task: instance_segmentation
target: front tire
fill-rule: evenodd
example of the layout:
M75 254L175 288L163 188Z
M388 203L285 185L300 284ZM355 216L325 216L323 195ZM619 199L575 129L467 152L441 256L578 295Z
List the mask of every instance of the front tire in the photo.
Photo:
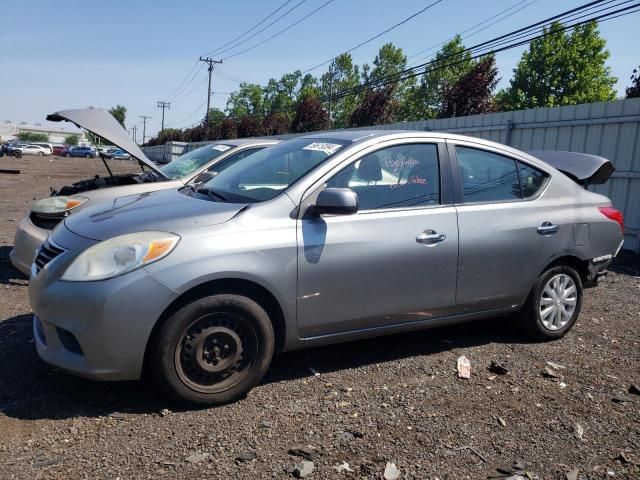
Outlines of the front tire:
M38 156L44 156L44 153L42 152L38 152Z
M542 273L535 283L523 308L522 328L530 336L538 340L552 340L562 338L574 325L579 315L582 304L583 290L581 278L575 269L564 265L551 268Z
M199 299L180 308L164 322L152 340L149 365L158 384L170 397L183 403L202 406L217 405L234 401L243 397L260 382L269 367L274 351L275 342L272 324L267 313L258 303L244 296L235 294L218 294Z

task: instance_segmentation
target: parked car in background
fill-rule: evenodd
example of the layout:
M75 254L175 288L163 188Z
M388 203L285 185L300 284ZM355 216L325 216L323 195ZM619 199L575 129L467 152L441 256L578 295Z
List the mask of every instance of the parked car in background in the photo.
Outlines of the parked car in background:
M121 149L114 149L109 151L106 155L108 155L107 159L108 158L116 159L127 160L131 159L131 155Z
M46 156L51 154L51 152L48 148L44 147L34 144L28 144L22 147L18 147L24 155L31 155Z
M378 130L333 132L296 138L256 153L228 168L196 188L171 189L119 198L68 216L41 247L32 268L29 286L35 344L41 358L65 371L100 380L137 380L145 365L161 387L173 398L192 404L211 405L237 400L260 382L276 352L510 314L534 340L560 339L574 326L582 305L584 287L595 286L623 244L622 217L607 197L586 190L583 185L605 182L614 170L608 159L569 152L542 152L536 156L487 140L435 132L399 132Z
M228 140L213 143L188 152L175 160L159 168L151 161L129 137L119 123L106 110L96 109L62 111L46 118L52 121L60 121L66 119L114 143L140 161L148 170L140 174L113 175L83 180L55 191L53 195L35 202L25 216L18 224L15 237L14 247L10 254L11 263L23 273L28 274L36 250L45 240L53 228L71 214L102 201L115 199L116 197L196 184L209 178L244 158L264 148L277 144L278 140L258 140L250 139Z
M67 153L69 153L69 147L63 146L53 146L53 154L59 156L67 156Z
M53 148L52 144L49 143L35 142L32 144L35 145L48 149L50 154L54 153L53 152Z
M71 157L78 157L95 158L99 156L95 148L82 146L78 146L76 147L71 147L68 152L66 156Z

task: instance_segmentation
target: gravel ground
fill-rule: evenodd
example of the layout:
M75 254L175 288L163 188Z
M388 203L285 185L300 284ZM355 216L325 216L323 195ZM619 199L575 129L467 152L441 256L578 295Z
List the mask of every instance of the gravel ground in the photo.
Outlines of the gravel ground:
M580 320L566 339L548 343L530 343L502 319L498 319L285 354L275 359L265 380L242 401L224 407L186 411L167 401L150 382L96 383L69 376L39 361L32 342L26 278L12 268L8 259L16 224L32 200L46 195L49 188L105 171L99 160L25 157L21 160L0 158L0 168L21 168L21 175L0 175L0 478L290 478L287 467L304 459L288 453L291 448L304 447L302 453L313 458L314 468L307 478L382 478L388 463L394 463L402 478L431 479L486 478L501 475L498 468L540 479L590 478L640 478L640 395L628 391L640 386L640 257L624 252L601 287L587 291ZM468 381L455 377L456 359L463 354L471 360L472 374ZM505 375L490 372L488 368L494 360L509 370ZM131 163L121 162L116 171L131 167ZM558 379L545 374L545 368L552 368Z

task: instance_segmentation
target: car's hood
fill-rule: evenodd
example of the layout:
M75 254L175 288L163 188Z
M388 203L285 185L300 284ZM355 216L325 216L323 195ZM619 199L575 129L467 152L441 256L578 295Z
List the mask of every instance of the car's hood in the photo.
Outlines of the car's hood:
M549 164L558 170L564 173L579 183L588 185L593 184L604 184L615 170L612 162L603 157L584 153L565 151L539 150L541 151L529 151L527 153Z
M167 178L142 151L137 144L130 139L127 133L117 120L107 111L103 109L90 107L92 108L80 109L64 110L56 112L47 116L47 120L52 121L70 121L80 128L83 128L94 134L107 140L121 149L127 152L142 162L151 169L159 174L164 178Z
M192 197L181 193L177 188L126 196L103 202L68 216L64 223L69 230L84 237L96 240L104 240L119 235L143 231L166 231L180 234L189 229L225 223L243 210L248 205L215 202Z

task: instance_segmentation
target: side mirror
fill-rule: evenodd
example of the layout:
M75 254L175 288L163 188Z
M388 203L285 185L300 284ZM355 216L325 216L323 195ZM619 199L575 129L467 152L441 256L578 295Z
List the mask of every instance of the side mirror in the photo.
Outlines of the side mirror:
M207 181L213 178L217 175L218 175L218 172L214 171L205 171L196 176L196 177L193 182L194 183L202 183Z
M317 215L323 214L344 215L355 214L358 210L358 198L356 193L352 190L348 188L327 188L320 192L317 198L316 203L312 208L313 213Z

